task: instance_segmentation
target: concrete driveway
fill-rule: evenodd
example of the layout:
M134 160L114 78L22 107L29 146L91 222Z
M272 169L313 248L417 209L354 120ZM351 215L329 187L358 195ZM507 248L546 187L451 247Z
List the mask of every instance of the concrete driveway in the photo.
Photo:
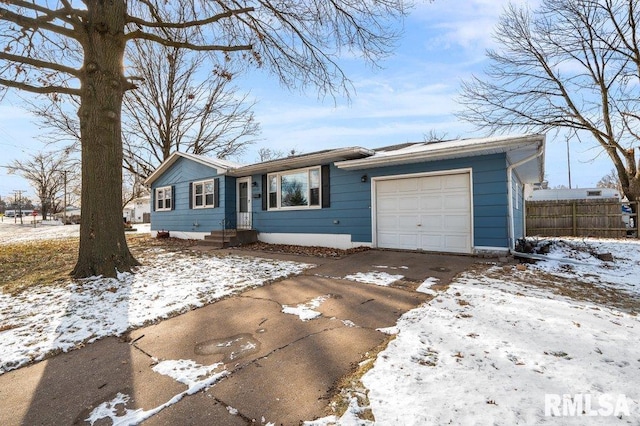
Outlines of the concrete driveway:
M341 378L350 373L366 354L389 337L376 329L393 326L403 313L428 300L428 296L413 290L428 277L437 277L442 285L480 259L470 257L372 250L336 259L314 259L251 252L246 254L311 261L320 265L299 276L261 287L164 321L133 331L126 339L107 338L80 349L0 376L0 425L37 424L83 424L94 408L120 394L129 395L131 399L118 410L150 410L162 406L188 387L167 376L156 373L151 368L159 360L191 360L206 367L219 362L218 370L227 372L226 377L208 389L182 398L146 420L144 425L236 425L273 423L291 425L321 417ZM339 279L355 272L383 272L405 276L390 288ZM322 316L304 321L298 315L283 313L284 307L310 306ZM103 420L95 424L111 424Z

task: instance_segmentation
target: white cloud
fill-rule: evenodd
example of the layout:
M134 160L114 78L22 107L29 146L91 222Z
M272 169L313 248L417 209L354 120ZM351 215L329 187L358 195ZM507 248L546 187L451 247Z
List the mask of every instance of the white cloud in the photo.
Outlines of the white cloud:
M443 48L460 47L468 51L482 53L485 49L493 46L492 33L501 13L508 4L510 0L467 0L463 2L453 1L438 1L418 4L411 16L421 22L428 37L424 44L431 48L439 50ZM519 5L526 5L533 9L539 5L540 1L514 0L510 2Z

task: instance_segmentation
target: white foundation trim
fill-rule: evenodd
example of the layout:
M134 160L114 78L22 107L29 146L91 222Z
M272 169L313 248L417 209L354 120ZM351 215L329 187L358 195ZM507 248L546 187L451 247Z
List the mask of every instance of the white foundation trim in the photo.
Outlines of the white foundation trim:
M473 254L484 255L505 255L509 253L511 249L504 247L479 246L473 248Z
M351 234L320 234L298 233L267 233L259 232L258 237L259 241L271 244L284 244L306 246L312 246L329 247L339 249L348 249L356 247L365 246L370 247L372 243L362 242L351 242Z
M211 234L206 232L194 232L174 231L170 231L170 237L182 239L186 239L203 240L205 236ZM153 238L157 237L158 230L150 230L151 236Z

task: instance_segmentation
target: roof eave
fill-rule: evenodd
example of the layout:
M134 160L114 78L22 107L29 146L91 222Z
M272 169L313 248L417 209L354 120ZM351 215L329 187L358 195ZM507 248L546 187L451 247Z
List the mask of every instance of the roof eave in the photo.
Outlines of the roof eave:
M376 158L374 157L336 162L336 167L347 170L355 170L394 165L415 163L425 161L433 161L448 157L454 154L458 157L467 156L471 154L478 155L484 151L489 151L525 143L540 143L544 144L545 139L545 135L527 135L527 136L508 138L480 145L461 146L449 147L444 149L421 152L410 152L394 155L383 156Z
M174 152L146 179L143 183L146 186L151 186L154 181L156 180L181 157L204 165L214 169L218 175L224 175L228 170L228 168L216 163L214 159L206 162L197 156L187 154L179 152Z
M294 157L288 157L276 160L231 169L226 173L230 176L238 177L301 168L330 163L337 161L346 161L373 155L375 151L360 147L350 147L348 148L341 148L325 152Z
M517 173L522 183L530 184L542 182L544 179L544 160L546 139L542 139L535 147L535 152L520 160L521 164L517 164L519 161L510 161L511 167L514 167L515 172Z

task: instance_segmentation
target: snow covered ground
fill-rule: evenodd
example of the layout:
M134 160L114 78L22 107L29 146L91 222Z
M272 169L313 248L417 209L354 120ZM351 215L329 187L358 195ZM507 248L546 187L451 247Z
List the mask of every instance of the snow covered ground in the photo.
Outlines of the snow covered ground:
M27 222L30 218L25 218L25 223L21 225L18 218L16 223L13 218L4 217L2 222L0 222L0 244L6 244L14 242L20 242L47 239L54 239L75 237L79 237L79 225L69 225L65 226L60 222L54 222L50 225L37 224L35 227ZM149 233L149 226L145 225L145 231Z
M511 265L478 267L457 278L446 290L438 292L430 288L437 280L428 277L418 290L435 296L433 300L405 314L391 330L396 335L362 379L377 425L493 424L498 425L529 424L640 424L640 318L637 313L640 299L640 241L574 240L555 241L546 260L521 269ZM136 275L122 274L117 281L98 278L60 288L28 289L16 297L0 295L0 374L56 349L67 350L82 342L118 334L143 323L210 302L225 295L285 275L298 273L310 265L270 260L234 257L203 257L194 262L192 255L173 253L160 249L150 252ZM187 365L190 360L174 360L157 366L159 373L175 376L190 388L174 400L212 385L226 373L213 366ZM62 238L75 230L65 225L62 230L43 229L17 235L0 227L0 242L40 238ZM403 277L401 267L388 274L382 264L377 272L349 275L347 279L386 286ZM375 423L357 418L362 409L353 397L345 414L339 418L331 416L308 424L371 425ZM92 422L104 417L121 420L114 407L129 396L119 395L92 413ZM323 297L303 305L284 307L284 311L311 321ZM154 415L155 410L126 412L127 421L137 422ZM614 262L598 260L596 253L612 253ZM197 379L205 368L207 379Z
M512 425L517 424L640 424L640 319L637 311L640 292L640 241L570 240L554 244L549 256L557 260L540 262L523 270L495 266L484 271L468 272L430 302L404 315L397 324L398 334L385 351L379 354L374 367L361 380L368 389L371 408L378 423L411 425L472 424ZM557 283L570 282L588 292L603 287L616 289L610 296L635 298L636 310L631 312L559 294ZM613 253L614 262L601 261L584 251ZM547 288L539 283L540 274L553 283ZM561 263L561 259L576 260L581 263Z
M69 283L65 286L43 286L30 288L14 296L0 292L0 374L44 357L54 351L66 351L86 342L91 342L106 336L117 336L132 328L204 305L247 288L256 287L272 280L299 273L312 265L300 263L234 256L205 256L194 253L175 253L156 248L139 257L144 266L138 267L135 274L123 273L117 279L95 278ZM44 226L40 228L12 227L17 241L78 236L78 226ZM6 238L12 233L0 226Z

